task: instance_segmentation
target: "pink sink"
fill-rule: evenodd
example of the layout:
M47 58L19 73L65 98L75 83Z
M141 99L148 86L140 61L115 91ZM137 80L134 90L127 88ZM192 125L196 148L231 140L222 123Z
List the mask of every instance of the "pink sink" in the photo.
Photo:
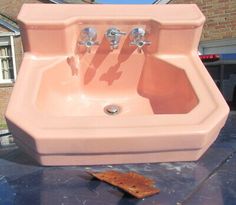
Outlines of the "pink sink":
M199 159L202 155L214 141L227 118L229 109L221 94L198 57L197 49L204 21L204 17L196 5L70 5L24 4L18 17L22 31L22 36L25 53L16 84L11 97L6 114L8 126L20 147L43 165L83 165L133 163L175 161L187 161ZM86 52L84 46L78 45L80 31L89 25L97 29L99 45L92 47L91 52ZM129 33L136 26L144 28L148 33L147 38L152 44L144 47L140 54L135 47L130 45ZM111 52L108 40L103 36L107 29L113 25L128 34L120 40L119 48Z

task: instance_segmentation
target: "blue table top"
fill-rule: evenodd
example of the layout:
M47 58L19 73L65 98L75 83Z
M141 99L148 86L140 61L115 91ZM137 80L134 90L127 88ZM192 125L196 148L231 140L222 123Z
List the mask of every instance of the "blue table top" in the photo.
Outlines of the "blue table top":
M15 146L0 148L0 204L3 205L49 205L73 205L77 204L86 205L111 205L115 204L120 205L133 205L137 204L152 205L178 205L182 204L187 205L236 205L236 112L231 112L225 127L221 132L217 140L198 162L140 164L91 166L51 167L42 167L37 164ZM160 194L141 200L135 199L124 193L118 189L107 184L93 179L86 171L92 171L98 171L107 170L134 171L140 173L155 180L157 187L161 190Z

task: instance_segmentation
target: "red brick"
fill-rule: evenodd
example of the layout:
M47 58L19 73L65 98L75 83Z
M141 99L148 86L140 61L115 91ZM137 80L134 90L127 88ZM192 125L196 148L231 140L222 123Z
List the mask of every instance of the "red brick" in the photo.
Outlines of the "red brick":
M202 40L216 40L226 38L235 38L236 36L236 28L235 24L234 19L236 19L236 1L234 0L192 0L191 3L193 3L197 4L203 13L206 17L206 20L205 25L203 31ZM187 0L173 0L169 3L174 4L187 3L191 2Z

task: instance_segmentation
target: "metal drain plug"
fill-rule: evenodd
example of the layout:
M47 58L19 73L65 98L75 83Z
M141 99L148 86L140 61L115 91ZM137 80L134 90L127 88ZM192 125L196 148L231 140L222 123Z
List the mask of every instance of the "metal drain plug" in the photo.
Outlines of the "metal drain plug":
M113 105L108 105L104 107L104 112L109 115L115 115L119 113L121 109L120 108L118 105L111 104Z

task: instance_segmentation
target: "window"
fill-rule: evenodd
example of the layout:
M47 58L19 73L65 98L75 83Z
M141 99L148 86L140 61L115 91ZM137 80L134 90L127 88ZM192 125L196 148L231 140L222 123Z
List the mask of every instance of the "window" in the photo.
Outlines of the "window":
M14 45L13 36L0 36L0 84L5 83L12 83L15 81L16 77L15 54L14 56Z

